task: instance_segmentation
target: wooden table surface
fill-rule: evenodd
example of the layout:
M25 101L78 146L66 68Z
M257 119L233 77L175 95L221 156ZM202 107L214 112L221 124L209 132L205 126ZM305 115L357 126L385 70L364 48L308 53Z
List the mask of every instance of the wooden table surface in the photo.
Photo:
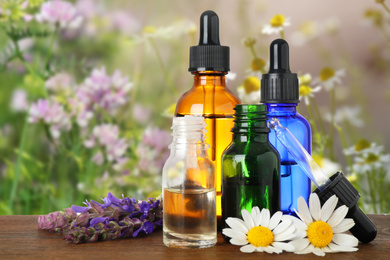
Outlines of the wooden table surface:
M150 259L154 260L161 259L195 259L199 260L208 259L262 259L287 259L291 260L296 259L303 260L316 258L314 254L302 255L295 255L291 253L284 253L277 255L271 255L264 253L260 253L244 254L239 251L240 246L234 246L224 242L220 233L218 235L218 241L217 245L211 248L203 249L175 249L167 248L162 242L162 231L159 230L144 238L134 238L112 241L75 245L67 244L62 240L62 236L56 233L38 230L37 227L37 216L0 216L0 259L90 259L135 259L146 260ZM339 253L327 254L323 259L372 259L377 260L386 259L390 259L390 215L370 215L370 217L376 225L378 230L378 234L375 240L368 244L359 244L357 252L349 253Z

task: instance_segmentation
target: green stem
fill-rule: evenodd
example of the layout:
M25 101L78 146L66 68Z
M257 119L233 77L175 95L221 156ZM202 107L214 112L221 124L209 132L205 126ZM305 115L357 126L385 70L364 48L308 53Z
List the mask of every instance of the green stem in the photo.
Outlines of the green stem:
M47 69L48 67L51 55L55 40L57 38L58 32L58 28L57 26L54 32L55 33L53 33L48 46L48 51L47 51L44 63L44 68Z
M390 14L390 10L389 7L384 3L386 2L382 2L381 4L388 13Z
M17 160L15 168L14 177L12 184L12 187L10 197L9 208L11 212L13 211L14 203L15 198L17 190L21 168L22 161L26 138L28 125L27 117L27 115L23 126L21 140L19 145L18 154Z
M330 90L331 106L331 119L330 134L329 145L330 159L334 161L335 159L333 145L334 147L334 128L333 130L334 125L335 107L335 92L334 88Z
M320 126L322 132L324 133L326 132L325 129L324 122L322 118L321 113L320 114L319 109L314 98L310 97L309 98L310 102L313 106L316 116L319 122L319 126Z
M341 127L335 124L334 127L338 130L342 144L344 150L348 148L346 141L346 140L345 136ZM352 173L353 170L353 167L352 160L350 155L346 155L347 162L349 167L350 167Z
M377 215L376 201L376 197L375 190L373 182L373 178L375 174L375 172L373 171L368 171L366 172L366 176L369 186L369 191L371 199L371 204L375 215L376 213Z
M318 131L316 123L314 116L314 114L311 106L309 102L307 105L307 107L312 124L314 134L312 135L318 134Z
M268 73L265 70L263 65L261 64L259 59L257 55L253 45L249 45L249 48L252 54L257 65L261 72L261 73L265 74L263 73Z
M173 85L169 77L169 75L163 62L161 55L153 38L149 38L150 44L151 42L152 47L155 51L159 64L163 72L164 76L166 80L166 81L171 88L173 94L175 95L176 93L176 89Z
M283 40L285 37L284 30L281 30L280 32L280 36Z

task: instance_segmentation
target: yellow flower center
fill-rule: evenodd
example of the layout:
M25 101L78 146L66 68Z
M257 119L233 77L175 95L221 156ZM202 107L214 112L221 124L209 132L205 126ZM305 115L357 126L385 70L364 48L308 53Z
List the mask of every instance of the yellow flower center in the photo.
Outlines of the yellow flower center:
M260 71L264 68L265 64L265 61L263 59L259 58L255 58L255 60L254 58L251 64L251 69L254 71Z
M174 115L175 113L176 107L176 103L172 103L174 104L171 104L167 110L168 114L170 115Z
M243 42L246 47L250 47L254 45L256 43L256 39L248 37L249 38L244 39L244 40Z
M249 76L251 77L247 77L243 82L243 86L246 93L247 94L248 94L254 91L258 91L260 88L260 81L257 77L253 76Z
M306 85L301 85L299 88L299 95L301 96L305 96L309 95L312 91L312 88Z
M369 163L373 163L379 160L379 156L376 155L372 153L369 153L367 157L365 158L365 162L369 164Z
M279 27L283 26L284 22L285 22L285 18L284 15L278 14L275 15L275 16L271 18L270 23L272 27Z
M364 139L359 140L357 143L356 142L354 149L355 147L355 151L361 151L363 150L371 147L371 144L366 140Z
M332 68L328 67L326 67L322 69L320 73L320 80L324 82L325 81L326 81L335 76L335 72Z
M316 32L317 28L316 24L312 21L304 21L299 27L299 31L304 35L308 37L312 35Z
M312 78L310 74L306 73L308 74L306 74L299 76L299 85L309 85L311 81Z
M247 234L247 239L249 243L256 247L266 247L270 245L274 242L274 236L271 230L265 227L261 226L256 226L251 229Z
M312 157L314 160L318 165L319 166L321 167L319 168L323 168L324 166L324 158L322 156L318 155L312 155Z
M156 28L153 26L145 26L142 31L144 35L145 34L152 34L156 32Z
M313 246L321 248L326 246L329 245L332 240L333 236L333 231L331 227L328 223L321 221L315 221L310 224L307 230L307 236L310 242Z

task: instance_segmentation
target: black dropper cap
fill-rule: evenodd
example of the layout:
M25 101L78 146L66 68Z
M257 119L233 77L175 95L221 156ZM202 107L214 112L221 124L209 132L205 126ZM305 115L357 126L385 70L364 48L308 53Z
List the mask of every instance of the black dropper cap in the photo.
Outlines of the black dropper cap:
M262 74L261 87L261 103L299 103L299 89L298 78L296 73L291 73L289 65L289 45L285 40L281 39L276 39L271 43L270 48L270 66L268 74Z
M190 59L189 70L190 72L201 71L221 71L226 72L230 70L230 58L229 47L220 45L219 36L219 20L218 15L213 11L209 10L204 12L203 12L200 18L200 37L198 46L194 46L190 47Z
M360 197L359 193L343 174L342 172L338 172L330 177L331 183L327 186L321 191L317 188L314 192L318 194L321 204L324 204L331 196L335 195L339 198L337 207L342 205L346 205L349 209L346 217L351 218L354 220L355 224L350 230L353 235L360 241L364 243L368 243L375 239L377 234L377 230L375 225L361 210L358 205L358 201Z

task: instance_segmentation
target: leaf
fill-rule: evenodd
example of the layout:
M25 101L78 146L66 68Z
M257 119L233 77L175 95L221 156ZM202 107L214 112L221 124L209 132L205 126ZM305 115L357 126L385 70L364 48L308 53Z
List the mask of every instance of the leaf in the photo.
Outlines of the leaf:
M50 33L51 32L44 30L39 29L41 28L16 28L12 26L7 27L5 25L3 28L6 33L8 37L14 41L18 41L26 38L30 38L34 37L38 38L47 37Z

